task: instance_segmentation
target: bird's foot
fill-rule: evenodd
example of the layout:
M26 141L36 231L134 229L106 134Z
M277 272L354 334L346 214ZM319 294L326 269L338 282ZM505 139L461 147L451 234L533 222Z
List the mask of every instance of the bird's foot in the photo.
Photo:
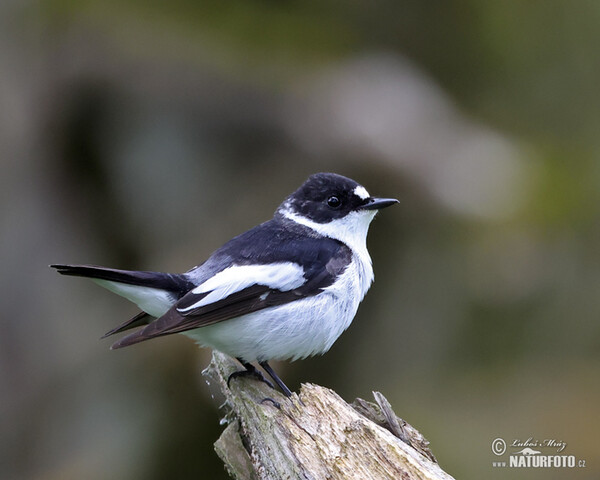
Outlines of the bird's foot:
M231 380L235 378L248 376L252 376L258 380L263 382L271 388L275 388L273 384L267 379L263 375L260 371L255 368L250 364L244 364L246 370L235 371L229 375L227 382L227 386L230 387Z
M272 403L274 407L278 409L279 410L281 410L281 404L272 398L270 397L265 397L267 398L263 398L260 403L263 404L267 403Z

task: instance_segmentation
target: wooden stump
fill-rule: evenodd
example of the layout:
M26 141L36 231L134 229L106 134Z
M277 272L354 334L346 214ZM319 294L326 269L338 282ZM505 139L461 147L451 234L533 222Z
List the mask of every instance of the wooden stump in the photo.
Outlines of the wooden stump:
M227 427L215 444L215 450L224 463L231 477L237 480L328 479L386 480L439 479L453 479L439 467L423 436L411 426L396 416L384 396L374 391L376 404L358 398L351 406L332 390L314 384L303 384L299 393L288 398L252 377L237 377L227 386L228 375L241 368L237 362L223 354L214 351L212 362L204 372L219 388L225 397Z

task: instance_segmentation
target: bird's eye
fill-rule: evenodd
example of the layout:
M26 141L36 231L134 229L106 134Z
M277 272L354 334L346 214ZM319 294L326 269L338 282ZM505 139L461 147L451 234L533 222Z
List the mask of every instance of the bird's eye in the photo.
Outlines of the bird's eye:
M341 205L341 201L338 196L333 195L329 197L328 196L327 203L331 208L337 208Z

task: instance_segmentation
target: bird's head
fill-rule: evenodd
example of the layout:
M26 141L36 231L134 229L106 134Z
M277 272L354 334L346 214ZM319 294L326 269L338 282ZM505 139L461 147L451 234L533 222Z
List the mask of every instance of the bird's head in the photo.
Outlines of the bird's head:
M397 199L372 197L365 188L352 179L333 173L318 173L309 177L300 188L293 193L280 205L277 212L287 218L312 228L323 235L346 242L348 236L366 238L368 227L378 210L399 203Z

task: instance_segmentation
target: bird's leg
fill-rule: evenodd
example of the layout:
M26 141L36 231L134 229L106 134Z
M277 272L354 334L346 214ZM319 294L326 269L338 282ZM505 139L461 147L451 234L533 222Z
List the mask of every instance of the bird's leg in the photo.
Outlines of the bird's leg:
M269 380L264 377L262 373L258 370L250 363L246 362L240 358L236 358L245 368L245 370L237 371L230 374L227 381L227 386L230 387L230 381L234 378L251 375L263 382L267 384L269 387L274 388L273 384Z
M266 361L261 361L263 362L259 362L260 365L270 376L280 388L287 397L291 397L292 393L289 389L284 383L277 375Z

